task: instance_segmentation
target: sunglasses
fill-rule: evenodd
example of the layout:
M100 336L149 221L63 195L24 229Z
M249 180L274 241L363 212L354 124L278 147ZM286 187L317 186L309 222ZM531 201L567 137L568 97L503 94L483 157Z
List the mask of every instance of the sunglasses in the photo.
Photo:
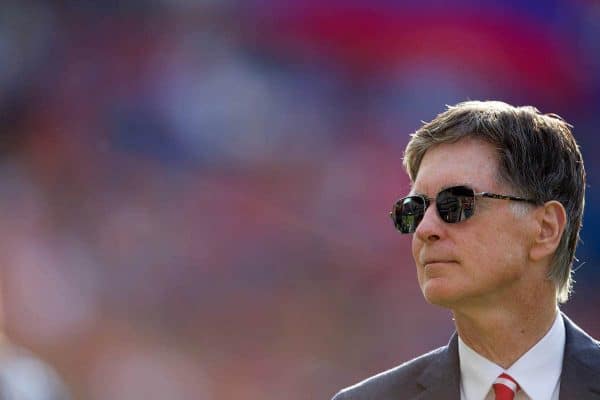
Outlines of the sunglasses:
M439 192L435 198L435 202L438 214L443 221L447 223L457 223L468 219L474 215L475 207L475 198L479 197L526 202L536 204L535 200L513 196L496 194L487 192L476 192L471 188L467 186L453 186L445 189ZM404 234L414 233L417 227L422 220L427 209L431 203L431 199L423 195L413 195L402 198L396 202L390 215L397 230Z

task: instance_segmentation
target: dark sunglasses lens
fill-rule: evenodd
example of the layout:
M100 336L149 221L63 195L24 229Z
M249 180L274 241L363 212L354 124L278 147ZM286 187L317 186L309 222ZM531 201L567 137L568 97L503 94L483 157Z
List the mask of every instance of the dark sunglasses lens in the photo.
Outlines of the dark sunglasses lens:
M472 216L474 211L474 191L470 188L461 186L445 189L439 193L436 199L436 205L440 218L448 223L455 223L466 220Z
M425 211L425 202L422 197L414 196L410 196L398 201L395 205L393 214L394 216L394 222L397 229L402 233L413 233L420 222L423 218Z

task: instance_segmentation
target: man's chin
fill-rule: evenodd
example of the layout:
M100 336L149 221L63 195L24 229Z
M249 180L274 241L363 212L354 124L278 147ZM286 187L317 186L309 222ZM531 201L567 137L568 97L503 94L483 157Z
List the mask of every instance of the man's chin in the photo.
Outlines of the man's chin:
M452 308L452 306L458 303L463 296L458 291L447 285L440 284L440 282L427 282L422 288L422 292L425 299L428 303L446 308Z

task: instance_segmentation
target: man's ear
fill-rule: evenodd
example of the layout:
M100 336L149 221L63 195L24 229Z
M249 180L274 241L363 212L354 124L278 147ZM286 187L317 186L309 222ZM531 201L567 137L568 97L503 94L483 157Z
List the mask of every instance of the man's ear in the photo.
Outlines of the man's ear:
M567 218L565 208L560 202L553 200L546 203L536 210L536 219L538 226L536 231L536 235L533 239L530 251L530 258L534 261L538 261L554 254L559 244L566 226Z

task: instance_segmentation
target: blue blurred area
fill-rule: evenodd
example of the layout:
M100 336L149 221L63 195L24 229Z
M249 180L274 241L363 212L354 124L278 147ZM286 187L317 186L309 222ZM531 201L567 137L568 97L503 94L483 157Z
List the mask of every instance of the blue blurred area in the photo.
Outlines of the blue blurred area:
M202 398L211 399L328 398L337 389L445 342L453 329L449 313L426 305L417 287L408 238L398 236L386 215L394 200L409 190L400 159L409 134L450 104L469 99L497 99L559 114L572 124L586 161L589 182L575 297L563 308L588 331L600 337L600 321L597 317L600 252L597 244L600 196L597 128L600 124L600 3L593 1L420 1L409 6L393 1L168 1L26 1L1 2L0 27L0 231L5 317L9 334L54 364L80 399Z

